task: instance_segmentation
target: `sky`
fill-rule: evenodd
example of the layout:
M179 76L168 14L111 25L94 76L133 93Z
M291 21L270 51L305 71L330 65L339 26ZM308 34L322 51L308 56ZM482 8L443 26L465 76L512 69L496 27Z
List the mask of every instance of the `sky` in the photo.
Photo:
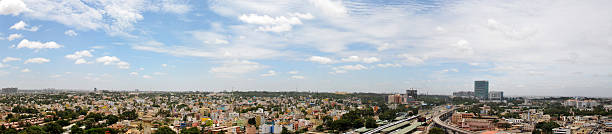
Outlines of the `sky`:
M74 0L58 1L36 0L0 0L0 86L27 89L53 88L90 90L94 88L114 90L142 90L174 91L187 90L210 91L234 90L251 91L282 91L403 93L406 89L415 88L421 93L436 94L450 94L454 91L473 91L474 80L489 80L491 91L504 91L506 95L561 96L595 96L612 97L612 7L612 0L569 1L549 0L441 0L260 0L247 1L233 0L195 0L191 1L171 0Z

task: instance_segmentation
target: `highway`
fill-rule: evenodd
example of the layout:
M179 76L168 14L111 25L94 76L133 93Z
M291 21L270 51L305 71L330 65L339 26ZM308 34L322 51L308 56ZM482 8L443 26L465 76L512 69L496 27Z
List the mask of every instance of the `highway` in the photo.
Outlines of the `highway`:
M476 134L474 132L459 128L448 124L448 123L441 121L440 116L441 116L449 112L452 112L458 108L456 107L455 107L451 109L446 111L446 112L438 114L433 118L434 123L439 125L446 129L451 129L453 131L458 132L464 134Z

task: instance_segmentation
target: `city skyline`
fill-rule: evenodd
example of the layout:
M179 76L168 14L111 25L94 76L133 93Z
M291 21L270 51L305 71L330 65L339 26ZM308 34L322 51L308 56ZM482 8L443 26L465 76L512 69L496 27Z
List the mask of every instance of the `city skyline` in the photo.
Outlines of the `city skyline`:
M489 80L488 91L503 91L505 96L585 96L612 97L612 33L611 1L560 1L544 0L536 2L525 0L499 2L470 0L450 1L347 1L325 0L291 1L140 1L62 1L0 0L0 87L18 87L22 89L56 88L61 89L100 89L149 90L206 89L284 91L405 93L405 89L416 88L420 93L447 94L457 91L473 91L475 80Z

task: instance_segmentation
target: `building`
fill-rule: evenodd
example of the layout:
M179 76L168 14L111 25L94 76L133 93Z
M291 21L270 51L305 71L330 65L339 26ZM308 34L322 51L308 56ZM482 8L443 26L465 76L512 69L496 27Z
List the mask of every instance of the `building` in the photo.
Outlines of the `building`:
M473 98L474 96L474 92L470 91L459 91L457 92L453 92L453 97L457 97L468 98Z
M474 91L475 97L476 97L483 100L487 100L489 97L489 82L487 81L481 80L483 81L475 81L474 86Z
M418 96L417 91L418 90L411 89L410 90L406 90L406 100L408 101L412 101L416 100Z
M571 134L571 130L566 128L558 127L560 128L556 128L552 129L554 134Z
M388 98L388 103L393 103L400 104L404 102L404 96L403 98L401 94L391 94L393 95L389 95Z
M2 93L16 93L18 90L18 88L2 88Z
M503 95L503 91L490 91L489 94L489 96L488 96L490 100L502 100L504 99Z
M563 102L564 107L565 106L567 106L579 108L591 108L597 106L601 105L600 104L597 100L582 100L574 99L570 99Z

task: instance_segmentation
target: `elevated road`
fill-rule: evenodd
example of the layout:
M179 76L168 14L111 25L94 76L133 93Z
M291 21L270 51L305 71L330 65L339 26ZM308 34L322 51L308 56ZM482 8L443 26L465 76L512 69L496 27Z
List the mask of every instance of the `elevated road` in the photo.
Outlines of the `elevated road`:
M451 109L443 113L435 115L433 118L433 122L437 125L443 128L444 129L452 131L457 133L464 134L476 134L476 133L471 131L459 128L451 125L447 123L442 121L440 118L442 115L449 114L451 114L458 108L456 107Z

